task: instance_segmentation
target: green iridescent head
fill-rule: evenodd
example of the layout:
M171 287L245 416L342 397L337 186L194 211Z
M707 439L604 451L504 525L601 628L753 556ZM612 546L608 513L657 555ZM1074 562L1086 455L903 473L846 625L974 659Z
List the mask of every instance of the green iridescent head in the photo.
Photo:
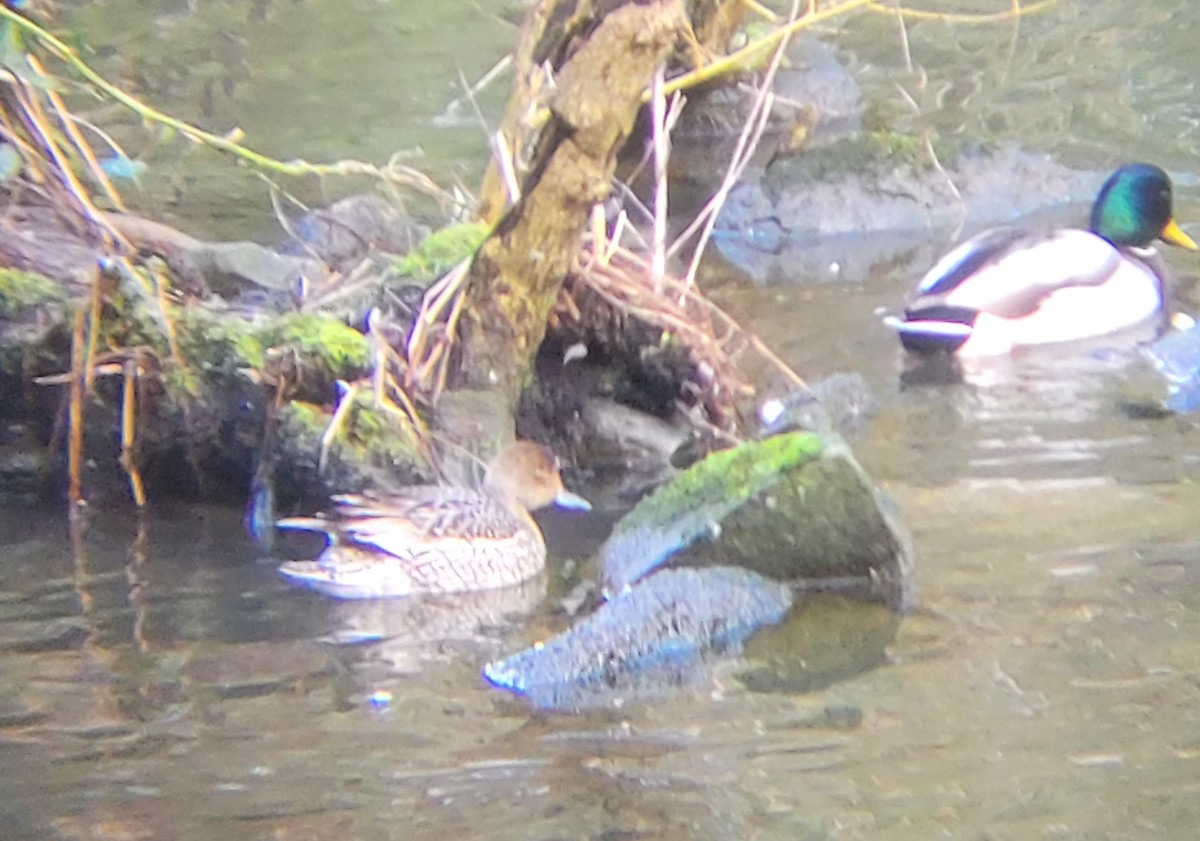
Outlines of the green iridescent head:
M1104 183L1093 206L1090 225L1091 231L1117 245L1143 247L1160 238L1169 243L1195 250L1196 245L1188 235L1181 230L1173 220L1172 184L1166 172L1157 166L1143 163L1125 165L1114 172Z

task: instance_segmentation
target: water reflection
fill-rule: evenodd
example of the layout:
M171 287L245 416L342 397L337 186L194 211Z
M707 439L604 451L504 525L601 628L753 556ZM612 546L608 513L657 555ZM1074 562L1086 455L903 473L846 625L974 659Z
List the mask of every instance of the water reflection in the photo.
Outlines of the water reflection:
M881 396L881 410L862 442L861 459L901 503L923 553L916 610L898 622L827 605L822 623L857 641L846 658L797 629L775 644L799 658L757 674L769 692L748 692L734 670L658 703L578 718L538 714L482 683L480 664L561 624L552 600L510 605L413 645L407 628L435 628L448 616L401 611L398 630L387 616L345 616L329 602L287 589L242 535L236 511L157 510L139 541L136 522L103 516L75 547L58 512L0 510L0 766L0 822L5 838L662 838L666 839L1191 838L1200 819L1200 704L1196 704L1200 657L1197 427L1188 421L1131 417L1119 411L1125 368L1104 358L1042 372L1023 366L1006 378L902 387L903 358L877 312L900 301L919 268L899 265L857 287L724 289L722 300L808 377L859 370ZM1197 9L1190 1L1124 2L1062 3L1016 28L954 27L937 20L910 27L912 52L928 73L922 117L937 130L1019 141L1097 167L1131 155L1185 170L1196 152ZM895 110L893 79L903 70L896 29L882 17L862 16L839 44L871 95ZM296 61L346 62L344 47L304 15L348 17L348 4L305 3L295 20L315 41L292 42L288 26L270 33ZM315 136L292 109L252 107L294 153L294 130L328 151L371 120L328 120ZM461 57L459 21L403 63ZM87 5L120 26L146 10L111 2ZM1198 218L1193 184L1181 179L1181 218ZM167 43L131 26L117 53L132 40ZM367 90L346 99L378 115ZM254 90L269 99L277 93L265 74ZM367 700L381 688L392 696L382 709ZM338 629L373 641L346 646ZM412 13L383 4L377 15ZM229 4L192 4L227 13ZM357 66L385 67L364 55Z

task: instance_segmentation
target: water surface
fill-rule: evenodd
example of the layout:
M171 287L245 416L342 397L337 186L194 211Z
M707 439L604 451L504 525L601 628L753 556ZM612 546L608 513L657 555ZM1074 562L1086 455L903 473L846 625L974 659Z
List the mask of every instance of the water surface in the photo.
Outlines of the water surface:
M340 605L288 588L241 534L236 511L160 504L142 526L125 515L101 515L82 540L72 541L59 511L0 510L0 763L0 824L7 839L527 838L1188 839L1200 820L1200 548L1197 426L1189 420L1147 419L1120 410L1136 361L1119 352L1035 361L977 373L964 383L915 382L878 317L924 267L900 263L861 284L753 286L714 265L708 277L720 300L809 377L856 369L878 390L883 407L858 448L864 463L901 504L921 550L916 610L891 625L869 607L820 600L809 607L829 637L799 629L775 648L803 650L822 677L807 683L742 685L729 671L658 702L584 716L539 715L480 679L480 664L555 630L567 577L561 559L583 556L587 547L562 529L550 529L555 561L547 580L503 598L460 605ZM1055 152L1072 165L1103 168L1133 156L1154 159L1176 172L1195 171L1200 57L1193 45L1200 14L1191 2L1068 2L1013 27L912 26L910 48L927 81L907 71L894 22L861 14L836 42L881 111L904 112L893 85L913 91L928 127ZM511 33L472 4L440 4L414 19L410 3L266 3L267 17L249 28L241 4L128 4L111 0L79 7L80 22L109 18L112 68L152 61L134 46L157 33L171 34L177 76L145 74L152 91L190 102L203 70L185 59L220 44L221 14L236 15L228 31L247 42L245 76L211 106L214 124L240 124L281 154L375 157L443 131L432 124L460 67L471 75L498 56ZM1196 190L1183 178L1179 216L1200 222ZM231 212L218 184L207 208L212 219ZM1170 254L1181 274L1196 273L1194 255ZM463 46L477 36L496 50Z

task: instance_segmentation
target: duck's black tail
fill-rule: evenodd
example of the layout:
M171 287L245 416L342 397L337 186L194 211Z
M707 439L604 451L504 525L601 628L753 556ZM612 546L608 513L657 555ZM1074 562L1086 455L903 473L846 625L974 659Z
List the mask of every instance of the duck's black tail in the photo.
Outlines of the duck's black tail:
M968 308L943 305L928 305L907 310L903 318L891 317L885 319L885 324L896 331L905 349L911 352L926 354L935 353L955 353L970 337L979 311Z

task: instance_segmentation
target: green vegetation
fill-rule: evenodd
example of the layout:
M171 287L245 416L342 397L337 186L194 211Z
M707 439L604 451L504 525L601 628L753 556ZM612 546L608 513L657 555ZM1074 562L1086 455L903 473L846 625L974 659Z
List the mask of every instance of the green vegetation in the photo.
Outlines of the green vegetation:
M369 368L370 350L367 338L361 333L330 314L289 313L266 325L259 335L263 347L293 350L301 357L301 366L316 368L317 372L332 379L357 378Z
M806 176L813 181L829 181L849 173L860 175L889 173L902 164L921 170L933 167L923 138L917 135L888 130L867 132L840 140L835 144L814 147L784 159L777 165ZM942 165L951 165L961 150L951 142L934 142L934 151Z
M242 368L261 370L265 363L265 349L261 335L262 327L235 315L213 313L198 307L188 307L179 311L176 332L180 352L187 363L205 372L230 376Z
M55 281L40 274L25 272L14 269L0 268L0 318L11 318L25 310L40 305L65 303L66 297L60 285Z
M618 525L618 531L625 532L644 527L655 527L678 516L680 512L707 509L723 512L731 510L776 480L780 474L818 458L823 450L822 439L808 432L793 432L757 441L748 442L731 449L711 454L641 501Z
M400 274L421 280L436 278L478 250L490 232L490 227L478 221L453 225L432 232L412 251L397 263L397 270Z
M338 440L350 448L355 459L382 466L419 462L421 458L409 426L398 418L392 417L374 406L372 395L360 392L356 397L344 433Z

